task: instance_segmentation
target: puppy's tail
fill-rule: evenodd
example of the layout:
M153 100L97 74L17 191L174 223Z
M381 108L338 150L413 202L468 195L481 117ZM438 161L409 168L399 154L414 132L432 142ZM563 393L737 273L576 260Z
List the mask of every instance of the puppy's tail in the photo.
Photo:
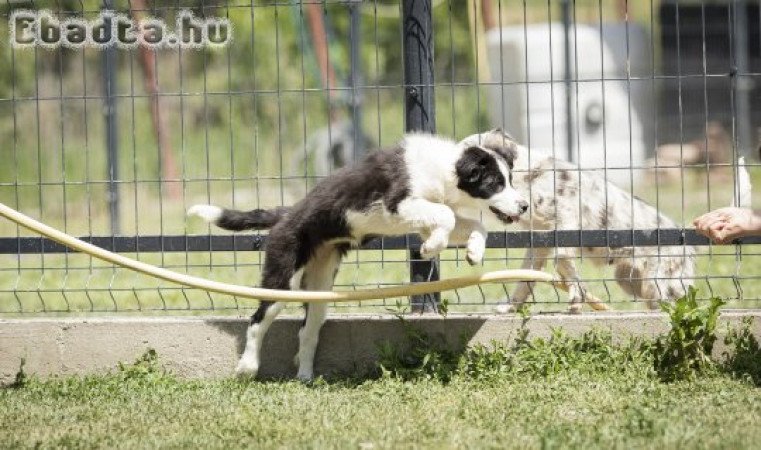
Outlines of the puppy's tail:
M740 157L737 163L738 165L737 176L735 180L735 191L733 197L732 206L744 208L751 208L752 187L749 174L745 166L744 157Z
M288 213L289 208L285 207L280 207L272 209L256 209L248 211L231 210L212 205L199 204L195 205L188 209L187 216L199 216L206 221L226 230L237 231L247 230L251 229L256 230L263 230L271 228Z

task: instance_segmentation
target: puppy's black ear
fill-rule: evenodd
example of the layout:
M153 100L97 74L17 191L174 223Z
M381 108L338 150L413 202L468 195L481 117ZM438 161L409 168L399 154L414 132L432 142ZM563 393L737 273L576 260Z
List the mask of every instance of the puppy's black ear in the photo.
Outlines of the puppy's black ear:
M478 183L482 177L488 162L489 155L482 149L477 146L471 146L464 151L462 156L456 164L456 171L461 183Z
M466 177L466 181L472 183L478 182L482 178L483 172L485 165L479 161L479 163L472 166L469 172Z

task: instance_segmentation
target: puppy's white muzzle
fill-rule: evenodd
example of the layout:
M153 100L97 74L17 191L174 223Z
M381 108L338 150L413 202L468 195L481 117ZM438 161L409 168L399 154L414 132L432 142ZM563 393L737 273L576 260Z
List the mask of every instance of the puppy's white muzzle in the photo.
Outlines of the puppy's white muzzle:
M515 190L511 188L507 188L489 199L489 210L497 216L503 223L510 224L517 221L521 215L527 211L529 206L527 201Z

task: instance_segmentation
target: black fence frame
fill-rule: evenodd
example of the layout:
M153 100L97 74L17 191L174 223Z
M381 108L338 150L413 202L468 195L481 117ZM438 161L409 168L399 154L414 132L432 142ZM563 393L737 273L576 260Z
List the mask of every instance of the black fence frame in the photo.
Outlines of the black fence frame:
M710 244L709 240L692 229L656 229L652 230L569 230L545 231L489 232L486 243L486 248L517 248L594 247L610 248L633 246L705 246ZM79 239L113 252L131 253L140 252L198 252L221 251L262 251L266 243L266 235L177 235L173 236L157 235L140 236L84 236ZM68 253L73 251L61 244L50 239L37 237L25 237L9 238L0 238L0 254ZM409 250L416 253L422 241L416 234L396 237L378 238L366 243L360 248L366 250ZM741 238L732 243L742 245L761 244L761 236Z

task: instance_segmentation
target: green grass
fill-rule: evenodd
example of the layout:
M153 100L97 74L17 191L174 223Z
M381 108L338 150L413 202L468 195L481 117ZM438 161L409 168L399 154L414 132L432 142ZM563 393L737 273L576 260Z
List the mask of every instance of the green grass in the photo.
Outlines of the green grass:
M488 382L460 380L445 385L434 381L405 382L391 379L373 380L360 383L342 382L306 386L297 382L243 383L231 380L213 381L182 381L171 377L124 381L118 376L61 379L47 382L34 382L25 388L0 390L0 444L4 447L121 447L308 448L395 448L583 448L753 448L761 437L761 391L752 385L723 376L705 377L693 382L662 384L627 370L622 373L587 375L573 371L545 379L503 377Z
M16 387L0 389L0 446L5 448L28 447L89 447L323 448L754 448L761 437L761 391L744 373L760 374L757 344L750 353L746 344L742 365L715 364L689 381L663 383L653 369L652 347L637 341L613 346L611 336L596 331L572 340L557 333L550 340L516 341L516 346L477 347L458 355L438 349L414 369L400 367L410 358L391 363L383 377L329 380L319 379L309 386L293 381L181 380L161 370L150 354L134 365L126 365L105 376L70 377L47 380L25 379ZM733 376L730 367L743 369Z

